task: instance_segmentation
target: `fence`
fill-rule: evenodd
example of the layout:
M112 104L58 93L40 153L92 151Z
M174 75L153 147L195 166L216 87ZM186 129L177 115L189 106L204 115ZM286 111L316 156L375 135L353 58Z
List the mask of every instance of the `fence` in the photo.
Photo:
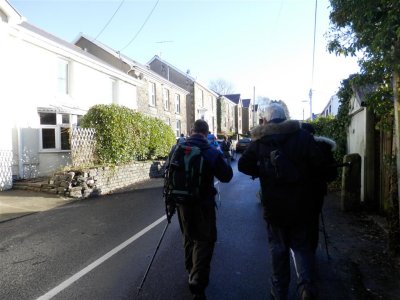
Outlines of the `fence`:
M11 170L12 165L13 155L12 150L4 150L0 149L0 191L2 191L13 188L12 187L12 168Z
M74 128L71 135L71 158L73 167L82 166L89 166L93 165L96 159L95 150L96 143L95 136L95 129L87 128Z

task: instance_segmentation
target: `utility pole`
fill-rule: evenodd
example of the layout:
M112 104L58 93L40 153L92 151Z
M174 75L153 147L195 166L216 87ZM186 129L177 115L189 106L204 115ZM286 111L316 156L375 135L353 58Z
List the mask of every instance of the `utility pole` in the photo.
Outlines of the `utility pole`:
M314 73L315 55L315 47L316 35L317 17L317 4L318 0L315 0L315 6L314 25L314 32L313 45L312 64L312 72L311 87L309 92L310 110L310 118L311 122L313 120L312 107L312 99L313 89L312 91L313 85Z
M256 112L255 107L255 85L253 88L253 105L252 112L253 110L252 123L253 128L255 125L255 116Z
M310 121L314 120L313 119L312 106L312 93L313 95L312 90L311 88L309 91L309 97L310 113Z

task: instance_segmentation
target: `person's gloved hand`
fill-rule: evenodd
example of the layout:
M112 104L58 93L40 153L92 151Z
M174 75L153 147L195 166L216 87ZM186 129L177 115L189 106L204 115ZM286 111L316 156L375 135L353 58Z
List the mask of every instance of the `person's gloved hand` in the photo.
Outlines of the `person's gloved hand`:
M171 219L175 212L176 208L176 204L171 202L166 205L166 210L167 220L169 224L171 221Z

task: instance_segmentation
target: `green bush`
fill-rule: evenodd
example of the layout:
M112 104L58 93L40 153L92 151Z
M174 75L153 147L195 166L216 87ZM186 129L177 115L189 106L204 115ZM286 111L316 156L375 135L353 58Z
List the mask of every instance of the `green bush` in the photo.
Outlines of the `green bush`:
M83 118L81 123L82 127L91 128L95 128L96 132L97 144L96 152L100 163L115 164L121 164L130 162L136 160L155 159L167 156L170 149L175 142L175 138L174 133L170 127L159 119L149 117L125 107L113 104L109 105L94 105Z

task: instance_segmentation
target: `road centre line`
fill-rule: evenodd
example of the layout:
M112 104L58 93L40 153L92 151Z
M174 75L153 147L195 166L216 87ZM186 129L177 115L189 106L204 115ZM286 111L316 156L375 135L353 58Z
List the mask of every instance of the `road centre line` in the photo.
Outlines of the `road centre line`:
M89 265L66 280L45 294L36 299L39 300L46 300L50 299L56 295L82 277L101 264L126 247L133 242L139 238L166 219L166 216L163 216L130 238L101 257Z

